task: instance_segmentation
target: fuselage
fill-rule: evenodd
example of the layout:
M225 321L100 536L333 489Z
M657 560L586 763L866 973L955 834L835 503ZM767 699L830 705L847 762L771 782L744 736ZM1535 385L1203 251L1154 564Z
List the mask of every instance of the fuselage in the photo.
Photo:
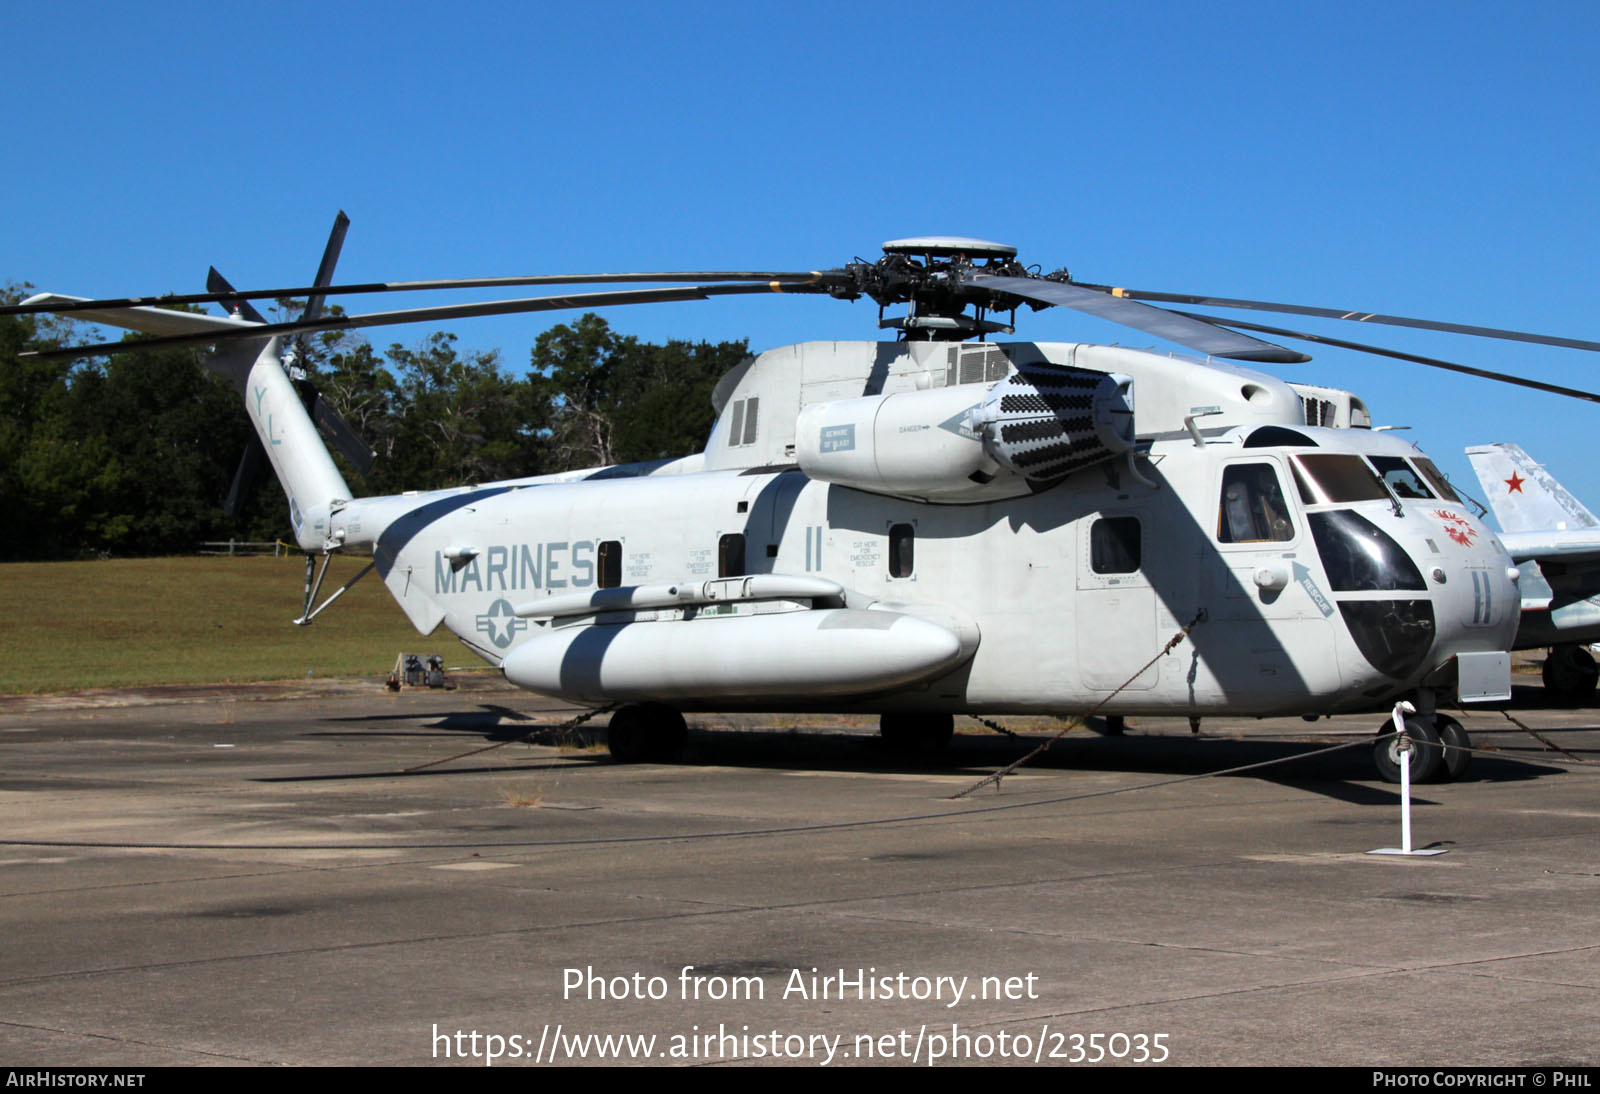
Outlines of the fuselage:
M1520 608L1512 559L1412 445L1371 429L1360 401L1331 389L1301 388L1238 366L1106 346L1017 342L819 342L773 349L734 368L715 389L717 419L703 454L660 464L610 468L433 492L353 500L283 366L279 339L232 341L206 364L234 384L286 494L295 538L306 553L367 552L402 609L423 634L442 624L522 686L587 703L660 701L679 708L925 711L1313 714L1384 704L1413 689L1509 696L1509 657ZM151 334L235 333L253 323L143 306L80 313Z
M837 465L833 452L795 459L794 422L808 406L848 398L848 416L889 414L858 402L900 393L895 430L931 437L952 402L977 404L1000 376L979 374L968 399L917 378L917 354L906 350L874 381L780 379L750 367L723 396L722 415L705 456L662 467L602 471L351 503L332 515L338 545L373 552L386 583L420 630L442 624L522 684L587 703L655 698L683 708L1068 712L1298 714L1377 706L1424 683L1447 682L1455 657L1507 649L1519 614L1510 558L1415 449L1389 433L1303 426L1287 384L1241 370L1204 365L1213 390L1147 393L1173 362L1133 351L1024 345L1046 361L1111 351L1119 377L1130 379L1138 444L1045 486L996 473L908 487L869 479L888 460L875 451L848 485L818 479ZM604 589L695 588L719 578L758 574L824 579L840 593L620 608L606 600L547 619L538 608ZM841 652L886 663L881 677L807 668ZM740 667L721 675L702 662L716 657ZM929 423L915 425L918 398L929 406ZM823 424L825 442L837 444L840 426ZM944 467L948 436L928 464ZM769 436L747 424L758 409ZM1220 403L1233 390L1242 409Z

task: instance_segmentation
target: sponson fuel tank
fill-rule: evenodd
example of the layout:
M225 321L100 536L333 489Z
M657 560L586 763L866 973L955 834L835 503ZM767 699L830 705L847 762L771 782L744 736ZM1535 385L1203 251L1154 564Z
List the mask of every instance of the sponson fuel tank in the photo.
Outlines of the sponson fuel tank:
M962 644L955 633L938 624L890 611L839 608L756 615L701 615L688 620L600 623L560 627L527 640L508 653L502 669L511 682L533 691L578 701L744 699L868 694L909 684L947 670L962 658Z

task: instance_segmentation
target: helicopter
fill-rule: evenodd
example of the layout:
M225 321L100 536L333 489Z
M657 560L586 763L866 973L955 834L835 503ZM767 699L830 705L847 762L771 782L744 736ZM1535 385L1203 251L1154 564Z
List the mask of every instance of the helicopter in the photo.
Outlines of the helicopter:
M1354 394L1287 382L1247 365L1304 363L1308 357L1243 330L1352 348L1597 401L1600 396L1415 355L1160 306L1176 303L1306 314L1599 349L1595 343L1361 312L1112 288L1022 266L1013 246L951 235L890 240L881 259L810 271L630 273L332 284L347 219L341 212L312 286L237 291L213 269L206 294L92 300L45 293L0 311L49 312L149 333L147 340L41 352L74 356L164 345L214 345L206 364L234 385L288 501L290 522L308 565L303 625L374 570L419 633L443 626L517 686L591 707L611 707L609 750L619 762L670 760L686 743L685 713L712 711L877 713L886 741L932 751L949 742L955 714L1181 715L1317 716L1413 701L1411 778L1459 778L1468 758L1466 733L1439 705L1509 699L1509 653L1520 613L1514 561L1416 446L1378 429ZM768 350L744 360L715 386L716 420L703 452L687 457L381 497L354 498L317 428L358 459L364 454L294 365L306 333L497 314L593 308L768 292L873 299L892 341L818 341ZM1018 308L1071 307L1177 343L1202 356L1101 345L1012 341ZM606 282L623 288L355 315L323 314L327 295ZM331 554L370 555L367 568L317 604ZM249 300L310 296L300 319L266 323ZM1398 782L1402 748L1386 724L1373 746L1380 776ZM226 317L170 309L164 304L230 305Z

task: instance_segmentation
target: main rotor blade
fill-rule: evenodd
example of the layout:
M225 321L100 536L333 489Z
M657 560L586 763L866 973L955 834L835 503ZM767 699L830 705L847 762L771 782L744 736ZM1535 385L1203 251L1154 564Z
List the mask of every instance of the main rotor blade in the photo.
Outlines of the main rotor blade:
M1350 310L1248 300L1160 292L1074 283L1119 298L1282 313L1404 327L1600 352L1600 342L1501 329Z
M967 284L1047 303L1062 305L1158 336L1213 356L1255 362L1280 363L1301 363L1311 359L1306 355L1164 309L1150 307L1072 284L1042 279L988 275L979 273L964 278Z
M339 330L542 311L569 310L647 303L707 299L713 296L777 292L824 292L823 288L774 282L760 285L706 285L589 293L454 305L276 323L234 329L44 350L18 355L38 359L82 357L181 346L214 344L230 340L260 338L310 331Z
M792 272L705 272L642 272L405 281L289 287L244 291L217 289L204 293L85 300L58 304L20 304L0 306L0 315L69 312L105 308L221 303L306 296L311 294L340 295L544 285L669 282L751 282L795 284L816 284L826 279L824 271Z
M1592 402L1600 403L1600 393L1571 388L1437 359L1315 334L1238 321L1231 318L1205 316L1194 313L1175 313L1206 322L1237 326L1278 337L1293 338L1405 361Z

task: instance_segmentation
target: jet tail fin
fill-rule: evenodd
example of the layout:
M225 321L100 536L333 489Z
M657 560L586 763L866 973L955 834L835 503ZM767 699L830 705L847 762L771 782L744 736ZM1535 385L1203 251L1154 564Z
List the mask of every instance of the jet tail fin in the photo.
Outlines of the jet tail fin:
M1600 521L1541 465L1528 456L1520 446L1511 442L1468 447L1466 453L1487 496L1488 501L1504 532L1509 533L1555 530L1600 529Z

